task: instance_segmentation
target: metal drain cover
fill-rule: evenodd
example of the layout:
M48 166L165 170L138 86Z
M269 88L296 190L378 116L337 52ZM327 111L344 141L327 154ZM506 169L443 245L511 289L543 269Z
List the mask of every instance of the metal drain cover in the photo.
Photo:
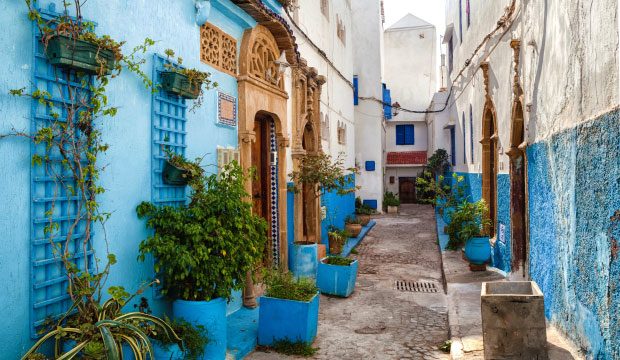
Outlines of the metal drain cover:
M396 289L400 291L407 292L437 293L438 289L435 283L430 282L418 281L414 282L412 281L408 281L396 280L395 285Z

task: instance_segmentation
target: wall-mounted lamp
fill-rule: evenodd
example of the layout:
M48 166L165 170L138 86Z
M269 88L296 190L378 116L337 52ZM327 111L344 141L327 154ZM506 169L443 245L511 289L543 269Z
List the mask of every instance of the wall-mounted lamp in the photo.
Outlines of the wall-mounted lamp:
M394 102L391 106L392 106L393 116L394 117L396 117L399 113L398 109L400 108L400 104L398 102Z
M285 72L286 68L290 67L290 65L287 60L286 58L286 54L283 50L279 58L275 61L273 62L279 67L278 70L280 75L281 75Z
M195 0L196 14L196 21L197 25L201 26L205 24L207 21L209 17L211 9L211 4L210 0Z

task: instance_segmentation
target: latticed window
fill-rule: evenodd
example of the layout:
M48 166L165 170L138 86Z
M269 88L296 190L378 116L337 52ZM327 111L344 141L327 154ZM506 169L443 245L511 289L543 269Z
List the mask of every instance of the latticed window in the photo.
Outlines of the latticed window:
M227 147L229 148L218 147L217 150L218 175L222 173L224 167L234 161L240 164L240 154L238 148Z
M201 46L200 56L201 61L217 69L232 75L236 77L237 71L237 48L235 39L218 28L206 22L201 28L200 36Z
M339 122L338 127L338 143L342 145L345 145L346 143L346 124Z
M321 10L322 14L328 18L329 18L329 1L327 0L321 0L320 2Z
M337 35L340 40L346 45L346 30L344 24L344 23L337 15Z

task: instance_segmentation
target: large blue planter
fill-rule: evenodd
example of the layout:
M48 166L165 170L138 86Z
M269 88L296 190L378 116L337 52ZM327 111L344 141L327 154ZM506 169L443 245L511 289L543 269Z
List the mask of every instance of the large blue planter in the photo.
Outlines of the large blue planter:
M205 348L205 352L202 359L216 360L225 359L227 346L226 300L219 298L209 301L195 301L175 300L173 303L173 316L178 319L182 319L195 325L201 325L207 330L207 334L209 341Z
M316 278L318 259L318 255L317 244L293 244L289 265L292 272L296 278L305 277L314 279Z
M349 297L354 290L357 276L358 266L358 261L356 260L352 262L349 266L344 266L330 265L323 262L328 258L324 258L318 263L317 282L317 286L321 293L343 297Z
M156 341L153 341L152 344L154 351L154 360L181 360L185 359L184 353L177 344L172 344L166 347L162 345Z
M312 343L317 334L317 330L319 307L319 296L318 292L310 301L306 302L273 298L264 296L260 298L259 317L258 340L259 345L267 346L272 345L274 341L283 340L288 340L294 342L299 342Z
M484 264L490 259L491 255L491 248L490 244L489 237L473 237L466 242L465 247L465 255L470 262L474 264Z

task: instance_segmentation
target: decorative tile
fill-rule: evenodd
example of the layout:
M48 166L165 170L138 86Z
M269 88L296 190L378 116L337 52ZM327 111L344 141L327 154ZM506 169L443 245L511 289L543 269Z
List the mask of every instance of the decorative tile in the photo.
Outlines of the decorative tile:
M218 123L229 126L233 127L237 127L237 105L236 98L227 94L218 91Z
M271 240L273 266L277 268L279 266L280 254L279 223L279 216L278 181L277 145L275 126L275 121L270 121L270 150L276 160L277 161L271 163L270 170L270 176L271 190L270 194L271 224Z

